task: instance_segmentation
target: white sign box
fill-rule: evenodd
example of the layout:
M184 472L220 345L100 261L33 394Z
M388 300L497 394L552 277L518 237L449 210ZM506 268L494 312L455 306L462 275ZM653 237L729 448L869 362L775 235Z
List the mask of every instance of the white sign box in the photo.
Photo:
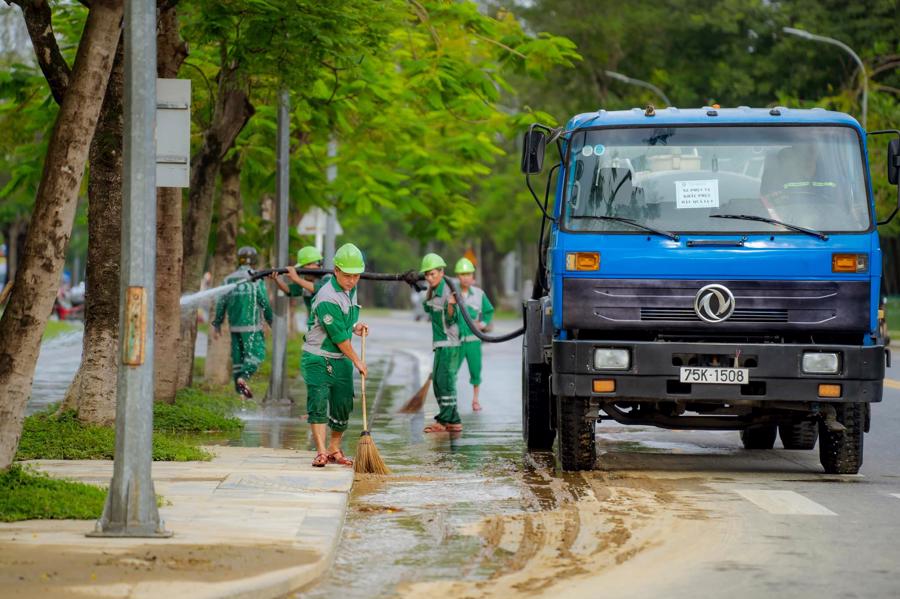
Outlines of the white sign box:
M676 181L676 209L704 208L719 208L719 203L718 180Z
M157 79L156 166L156 187L189 187L190 175L190 118L191 82L187 79Z

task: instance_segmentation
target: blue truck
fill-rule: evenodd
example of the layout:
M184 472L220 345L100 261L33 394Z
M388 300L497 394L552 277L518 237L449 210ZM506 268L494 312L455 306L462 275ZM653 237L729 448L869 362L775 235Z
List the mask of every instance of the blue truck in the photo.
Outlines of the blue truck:
M870 404L881 401L884 372L890 358L885 342L880 289L882 262L867 148L867 134L850 115L820 109L752 108L653 109L591 112L573 117L562 129L533 124L524 136L522 167L530 191L544 214L534 291L524 310L523 371L523 434L529 449L549 451L555 443L563 470L592 469L596 463L595 425L598 420L675 429L736 430L747 449L773 449L778 435L785 449L813 449L818 441L821 463L826 473L857 473L863 461L863 437L870 427ZM887 180L896 186L900 167L900 131L877 131L887 136ZM555 148L559 158L549 172L542 204L530 179L542 171L545 154ZM555 202L548 202L555 175Z

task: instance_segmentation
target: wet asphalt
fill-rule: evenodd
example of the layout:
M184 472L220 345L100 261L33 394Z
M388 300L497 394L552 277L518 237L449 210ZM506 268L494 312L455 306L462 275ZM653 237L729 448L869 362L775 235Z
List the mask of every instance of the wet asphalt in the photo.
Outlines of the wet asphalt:
M900 597L900 436L900 365L889 369L883 402L873 407L872 430L865 438L865 461L859 476L828 476L822 473L817 450L809 451L743 450L736 432L669 431L604 423L598 427L599 470L613 476L662 476L694 481L703 488L703 505L716 525L715 550L636 577L629 591L602 593L604 572L597 572L595 592L565 596L740 597ZM485 410L474 414L464 366L460 376L460 406L465 430L460 436L422 434L421 430L437 410L432 397L422 413L410 416L396 412L424 379L430 365L430 326L400 312L393 316L367 319L373 329L368 348L372 375L366 393L374 404L373 438L394 474L383 481L358 479L335 566L318 585L290 596L320 598L339 596L343 599L392 597L405 582L443 579L488 580L499 574L503 564L483 558L484 543L470 530L487 516L550 509L559 501L548 489L550 480L571 486L575 498L581 476L556 473L551 455L526 454L521 440L520 405L520 346L518 341L485 346L485 379L480 400ZM298 405L273 407L241 414L247 425L241 436L217 441L234 444L302 448L311 447L304 418L302 381L294 384ZM56 338L42 349L29 413L61 398L80 357L80 334ZM354 453L359 422L349 432L347 454ZM516 327L515 321L499 324L500 332Z

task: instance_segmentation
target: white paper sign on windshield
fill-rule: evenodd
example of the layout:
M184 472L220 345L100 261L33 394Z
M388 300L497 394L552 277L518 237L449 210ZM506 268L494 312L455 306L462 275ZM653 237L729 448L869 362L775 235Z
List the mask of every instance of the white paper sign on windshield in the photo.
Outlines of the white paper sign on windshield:
M704 208L719 208L719 203L718 180L714 179L712 180L676 181L676 209Z

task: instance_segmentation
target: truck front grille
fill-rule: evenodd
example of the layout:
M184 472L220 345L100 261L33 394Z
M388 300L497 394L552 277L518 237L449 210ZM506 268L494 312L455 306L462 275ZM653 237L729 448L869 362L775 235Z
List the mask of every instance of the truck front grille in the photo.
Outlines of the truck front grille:
M755 323L788 323L788 311L784 309L763 309L747 308L745 309L735 309L728 321L732 322ZM683 308L641 307L640 316L641 321L702 322L692 308Z

